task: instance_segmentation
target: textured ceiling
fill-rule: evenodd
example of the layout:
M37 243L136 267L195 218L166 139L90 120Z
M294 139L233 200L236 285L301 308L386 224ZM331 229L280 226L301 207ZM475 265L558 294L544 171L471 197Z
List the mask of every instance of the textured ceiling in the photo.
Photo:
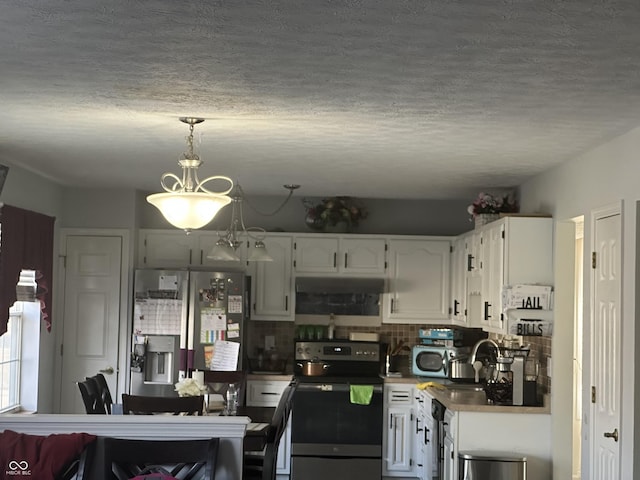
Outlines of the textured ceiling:
M464 198L486 188L506 188L640 125L640 5L639 1L577 0L280 0L217 1L213 0L1 0L0 5L0 162L30 168L66 185L135 188L157 192L163 171L179 172L176 161L185 148L186 126L178 121L179 116L201 116L208 119L195 129L201 159L200 177L221 173L239 180L248 194L284 194L283 183L301 183L303 196L342 194L373 198Z

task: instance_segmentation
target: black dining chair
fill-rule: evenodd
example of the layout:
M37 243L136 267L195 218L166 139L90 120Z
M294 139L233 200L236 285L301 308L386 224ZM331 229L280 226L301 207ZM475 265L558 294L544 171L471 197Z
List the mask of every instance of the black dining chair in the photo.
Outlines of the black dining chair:
M107 414L107 409L102 399L98 385L95 379L91 378L88 378L84 381L79 381L77 383L85 408L87 414Z
M266 438L266 444L262 452L248 451L244 451L243 470L243 480L276 480L276 470L279 445L283 435L286 430L291 411L293 396L295 392L295 384L292 383L285 388L273 416L269 426Z
M193 415L202 415L204 407L204 396L167 397L151 396L140 396L136 395L122 394L123 414L143 414L166 413Z
M90 474L95 454L96 446L95 448L95 441L87 444L78 458L73 460L71 464L67 466L61 474L57 476L55 480L90 480Z
M98 387L98 392L101 398L103 404L107 413L111 415L111 407L113 403L112 397L110 391L107 381L102 373L98 373L92 377L86 377L86 380L93 379L96 383Z
M107 437L104 441L104 462L102 470L104 480L128 480L138 475L158 473L171 476L179 480L214 480L219 446L219 438L215 438L199 440L144 440L122 439Z

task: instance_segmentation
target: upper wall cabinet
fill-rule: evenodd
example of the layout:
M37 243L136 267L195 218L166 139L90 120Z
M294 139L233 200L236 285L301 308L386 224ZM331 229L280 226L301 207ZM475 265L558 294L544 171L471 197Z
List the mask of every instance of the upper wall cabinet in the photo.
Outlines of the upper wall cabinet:
M465 326L467 321L466 319L467 303L467 277L466 273L467 269L467 246L470 241L470 235L465 234L457 237L452 241L451 258L451 292L449 312L450 318L454 324Z
M295 308L293 294L292 269L292 237L285 235L267 234L263 240L267 250L273 261L269 262L251 262L250 271L252 278L251 286L252 294L252 307L251 320L295 321Z
M450 274L451 240L447 239L393 239L389 240L389 263L388 282L389 292L385 295L383 323L432 323L449 322Z
M296 236L294 243L295 256L294 265L295 274L341 274L357 276L384 276L386 264L385 258L386 248L386 240L382 238L373 238L362 236L337 236L315 235Z
M552 247L553 237L553 222L551 218L510 216L480 227L475 233L479 243L479 268L480 282L475 282L473 288L469 288L468 307L474 311L469 311L470 327L480 327L493 333L506 333L507 329L506 315L502 303L502 287L526 284L553 285Z
M238 254L241 258L241 262L227 262L210 260L205 257L219 239L217 232L205 231L199 231L188 234L180 230L139 230L138 268L182 268L203 266L223 270L244 270L246 266L246 242L244 242L238 250Z

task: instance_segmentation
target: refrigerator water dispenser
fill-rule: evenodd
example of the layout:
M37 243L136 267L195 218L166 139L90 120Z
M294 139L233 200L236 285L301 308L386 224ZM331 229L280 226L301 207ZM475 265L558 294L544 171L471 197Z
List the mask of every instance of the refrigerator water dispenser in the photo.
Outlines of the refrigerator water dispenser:
M174 377L174 369L176 340L176 336L148 336L147 341L144 383L161 384L172 384L178 381Z

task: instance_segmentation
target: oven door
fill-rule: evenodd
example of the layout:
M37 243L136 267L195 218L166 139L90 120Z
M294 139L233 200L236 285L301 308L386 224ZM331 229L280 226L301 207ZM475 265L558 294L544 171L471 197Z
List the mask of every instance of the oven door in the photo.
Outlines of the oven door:
M355 478L380 479L382 472L383 388L380 384L374 385L373 397L369 405L351 404L350 399L350 388L348 383L299 383L294 396L291 417L291 480L351 480Z
M292 455L313 456L330 456L337 457L344 456L381 457L383 424L383 385L374 385L374 392L369 406L350 403L350 387L348 383L334 383L330 384L314 383L299 383L293 399L291 441Z
M412 374L419 376L425 376L439 378L447 378L448 372L448 349L445 347L439 347L419 345L413 347L412 354Z

